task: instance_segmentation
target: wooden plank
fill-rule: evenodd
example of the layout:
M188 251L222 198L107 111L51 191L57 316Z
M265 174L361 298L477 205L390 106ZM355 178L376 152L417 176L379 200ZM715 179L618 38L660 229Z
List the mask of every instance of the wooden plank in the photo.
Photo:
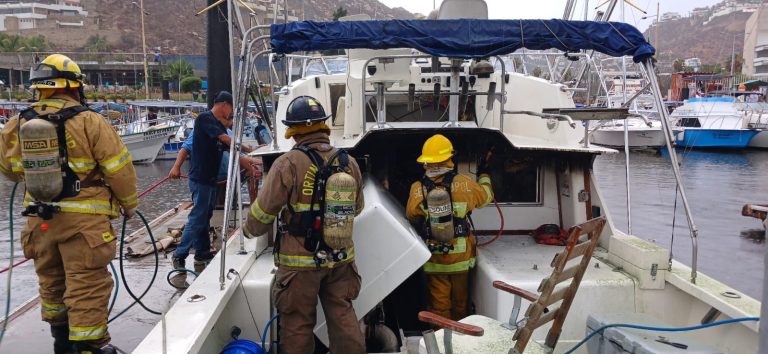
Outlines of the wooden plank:
M533 328L534 329L538 328L555 319L557 315L561 312L561 308L558 308L558 309L551 311L547 313L542 316L534 323Z
M566 286L552 293L546 298L541 299L540 303L546 307L551 305L559 301L564 299L571 289L573 284L569 284L569 286Z
M513 286L502 281L494 281L492 286L498 289L521 297L529 301L534 302L538 299L538 295L523 289Z
M573 278L580 270L580 269L579 265L575 265L566 269L558 275L555 284L558 284L566 280Z
M569 261L577 257L585 255L585 254L590 248L592 244L592 242L582 242L584 243L579 244L571 249L567 254L567 260L565 261Z
M428 323L463 334L473 336L482 336L484 333L484 329L480 327L452 320L428 311L422 311L417 314L420 321Z

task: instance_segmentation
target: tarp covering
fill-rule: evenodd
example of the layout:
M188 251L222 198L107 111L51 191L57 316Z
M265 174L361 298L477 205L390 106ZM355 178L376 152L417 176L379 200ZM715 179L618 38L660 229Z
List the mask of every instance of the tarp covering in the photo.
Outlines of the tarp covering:
M535 50L556 49L569 52L576 52L580 50L593 50L612 56L630 55L637 62L654 55L655 50L635 27L625 23L607 22L550 20L486 20L462 19L458 20L397 20L375 21L323 22L305 21L271 25L271 42L273 53L290 53L300 51L365 48L370 49L413 48L430 55L460 58L477 58L508 54L522 48Z

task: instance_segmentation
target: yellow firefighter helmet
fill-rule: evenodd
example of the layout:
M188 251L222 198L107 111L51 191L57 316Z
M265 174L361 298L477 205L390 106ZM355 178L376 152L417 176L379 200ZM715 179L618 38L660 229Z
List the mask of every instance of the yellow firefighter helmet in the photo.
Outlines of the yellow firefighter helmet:
M84 84L85 75L81 71L78 64L65 55L59 54L52 54L47 57L41 62L37 64L31 69L30 74L31 88L40 90L42 89L76 88Z
M454 153L454 149L450 140L441 134L436 134L431 137L424 143L421 156L417 157L417 162L428 164L444 162L452 157Z

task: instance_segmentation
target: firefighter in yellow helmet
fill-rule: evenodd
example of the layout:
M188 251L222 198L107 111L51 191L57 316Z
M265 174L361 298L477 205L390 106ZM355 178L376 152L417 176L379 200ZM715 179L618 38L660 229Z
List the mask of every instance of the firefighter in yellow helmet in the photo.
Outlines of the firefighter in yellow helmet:
M352 231L353 219L363 208L362 178L359 168L354 158L330 145L330 128L323 122L328 118L322 106L313 97L301 96L291 101L287 108L286 118L283 122L288 128L284 137L295 139L296 145L292 150L277 158L268 171L256 201L252 204L245 228L246 235L260 236L270 230L280 211L285 207L276 239L274 254L277 270L272 290L273 301L280 314L279 321L280 352L294 354L310 354L314 352L314 335L318 297L322 305L328 325L331 353L362 354L366 353L364 341L352 303L361 290L361 280L356 267Z
M428 300L428 310L450 319L459 320L468 315L469 270L474 267L476 258L476 239L469 227L468 216L474 209L485 207L493 200L493 192L485 161L481 160L477 167L477 182L468 176L456 173L452 159L454 152L452 144L444 135L436 134L424 143L421 156L416 160L425 167L425 174L422 179L412 184L406 208L407 219L419 226L432 255L423 268L427 276Z
M33 259L38 278L42 319L50 323L54 344L54 353L115 353L107 328L108 305L113 282L107 267L115 255L115 234L109 222L122 211L126 217L132 216L138 204L135 172L128 151L112 126L100 115L88 109L83 92L84 76L76 63L64 55L52 54L34 66L30 73L30 81L40 99L8 122L0 134L0 172L13 181L25 183L24 212L28 220L20 235L24 256Z

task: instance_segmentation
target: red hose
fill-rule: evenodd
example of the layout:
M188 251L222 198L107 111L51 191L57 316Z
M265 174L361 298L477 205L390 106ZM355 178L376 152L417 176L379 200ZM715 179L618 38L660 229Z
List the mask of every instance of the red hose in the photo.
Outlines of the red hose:
M31 259L24 259L18 262L17 262L10 267L6 267L1 270L0 269L0 274L6 272L12 268L16 268L16 267L21 265L25 263Z
M494 242L499 239L502 233L503 233L505 222L504 216L501 209L496 200L494 196L493 202L497 209L499 214L500 220L500 227L497 234L491 239L487 241L478 244L478 247L483 247L488 245Z

